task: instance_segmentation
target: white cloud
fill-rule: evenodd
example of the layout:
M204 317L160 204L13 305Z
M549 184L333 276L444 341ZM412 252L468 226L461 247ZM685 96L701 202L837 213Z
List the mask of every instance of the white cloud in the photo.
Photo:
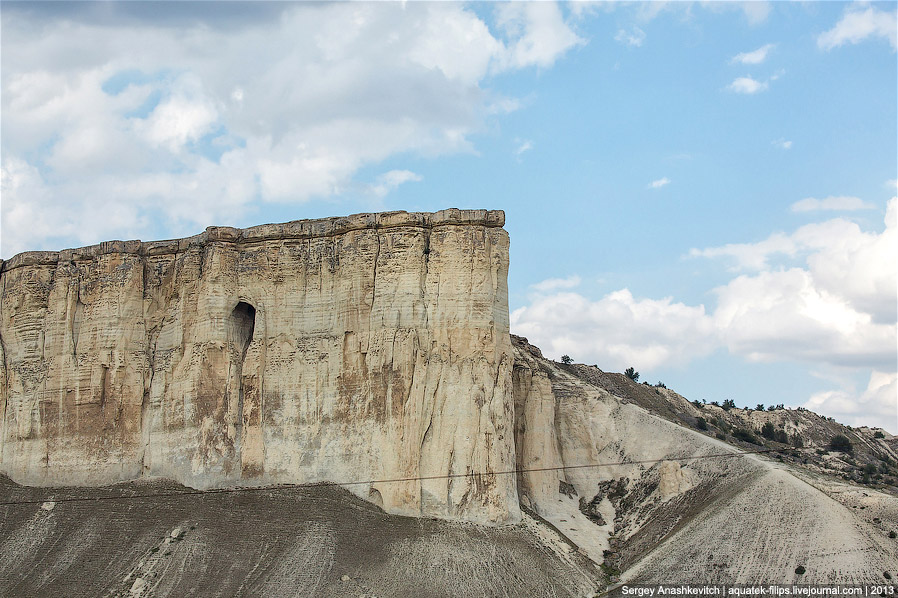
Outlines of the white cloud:
M891 189L896 190L898 190L898 179L894 179L886 181L886 186Z
M573 47L584 44L584 40L577 35L564 20L558 5L553 2L515 2L498 4L496 9L497 23L507 36L507 50L503 57L502 66L506 68L519 68L530 66L549 67L553 65L556 59Z
M795 241L782 233L774 233L764 240L756 243L739 243L702 249L692 248L688 254L692 257L699 257L712 258L725 257L732 258L735 263L735 269L761 270L768 267L768 259L771 255L780 254L791 256L795 255L797 249Z
M644 31L638 27L634 26L629 32L621 28L614 37L615 40L625 45L632 47L641 47L645 39L646 35Z
M859 393L851 384L839 389L815 393L804 403L804 407L816 412L827 414L848 425L879 427L887 429L894 433L898 430L898 376L895 372L872 371L867 387Z
M733 63L749 64L753 65L760 64L766 60L768 54L775 46L775 44L767 44L753 51L740 53L733 57L730 62Z
M152 147L164 146L172 153L179 153L186 143L197 140L212 129L218 119L218 113L211 101L201 97L188 97L187 95L177 94L160 103L145 120L135 123L135 128L139 134L143 135Z
M758 81L749 76L736 78L727 88L731 92L743 94L754 94L767 89L769 83Z
M793 142L790 140L786 140L781 138L771 142L771 144L784 150L789 150L791 147Z
M771 9L770 3L766 1L752 0L741 3L742 9L750 25L756 25L765 21L770 13Z
M883 233L863 232L857 224L840 218L802 226L790 234L777 233L758 243L729 245L691 252L706 257L731 257L753 273L739 275L714 290L718 305L708 314L703 305L691 306L668 299L636 299L624 288L595 300L571 290L580 280L576 277L539 282L529 304L512 312L512 332L525 335L552 355L570 354L580 360L618 369L633 365L645 368L685 364L720 347L749 361L790 361L855 371L893 372L895 368L898 339L898 277L894 256L898 254L898 197L889 201ZM795 261L800 265L772 267L768 261L775 255Z
M500 37L471 9L455 3L371 3L211 5L204 18L178 19L133 19L126 5L113 3L97 18L57 18L54 10L9 12L4 5L3 66L0 76L4 189L0 256L30 249L51 249L127 236L154 237L153 223L164 222L166 235L191 233L212 223L236 225L262 201L297 202L333 197L360 185L352 179L360 169L404 152L428 156L473 151L471 135L489 125L488 119L516 109L520 102L483 89L491 76L501 72L532 67L548 68L570 49L584 42L567 24L555 3L518 4L496 8ZM376 180L371 191L387 193L396 180ZM27 211L31 226L12 226ZM56 215L65 213L78 225L70 226ZM158 12L182 10L175 2Z
M392 170L378 176L374 185L371 186L371 192L378 197L383 197L400 186L402 184L408 182L419 182L423 180L423 177L413 172L406 170Z
M658 300L634 298L629 290L623 289L607 295L597 301L592 301L577 293L561 292L550 295L538 295L528 306L515 310L511 315L511 332L526 336L550 355L570 354L579 361L599 363L603 367L620 371L631 365L649 369L662 365L683 364L711 352L717 344L713 323L702 306L694 307L674 302L669 298Z
M791 211L796 212L803 212L824 210L833 211L851 211L872 209L876 207L871 204L867 203L856 197L846 196L831 196L823 199L809 198L802 199L796 202L791 205Z
M848 367L889 367L890 362L894 364L896 339L895 324L877 324L871 315L860 310L842 295L834 293L818 282L810 271L799 268L782 271L766 271L753 276L740 276L716 290L718 305L714 313L715 326L721 331L724 343L731 353L743 356L750 361L775 361L788 360Z
M653 189L657 189L663 187L667 185L671 182L667 177L663 177L663 178L652 181L648 186L648 188Z
M517 146L515 150L515 155L519 156L526 152L530 150L534 147L532 140L516 140Z
M898 48L898 11L892 12L878 10L873 6L867 6L865 10L855 5L849 7L838 23L830 30L819 35L817 39L818 47L825 50L830 50L848 43L857 44L869 38L886 38L893 49Z
M555 278L547 279L535 284L531 285L534 290L545 293L559 289L568 289L577 287L581 282L581 278L577 275L573 275L563 279Z

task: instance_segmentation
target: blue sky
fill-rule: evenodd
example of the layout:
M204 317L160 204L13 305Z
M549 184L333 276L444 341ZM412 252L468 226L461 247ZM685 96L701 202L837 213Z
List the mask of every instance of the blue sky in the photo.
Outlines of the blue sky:
M613 372L632 365L651 383L661 380L691 399L805 406L853 425L877 425L898 433L898 379L896 375L898 114L896 3L778 2L542 3L22 3L1 3L2 30L2 186L0 255L84 245L114 238L159 239L193 234L212 224L237 226L381 210L436 210L448 207L505 209L512 243L509 283L512 331L528 337L554 359L564 354Z

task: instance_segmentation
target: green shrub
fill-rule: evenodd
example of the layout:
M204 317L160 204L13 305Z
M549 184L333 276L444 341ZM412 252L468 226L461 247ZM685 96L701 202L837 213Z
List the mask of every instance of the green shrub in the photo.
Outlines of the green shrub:
M845 436L840 434L833 437L830 442L829 446L831 450L849 453L853 451L853 446L850 440Z
M874 438L878 439L882 439L884 438L884 434L881 430L877 430L874 434Z
M742 428L740 428L733 431L733 436L738 439L747 442L758 445L761 445L760 441L749 431Z
M706 421L703 417L699 417L696 421L696 425L699 430L708 430L708 426Z
M799 448L803 448L804 446L803 440L800 435L796 434L794 435L793 435L791 439L791 443L794 447Z
M774 439L775 430L773 424L770 422L766 422L761 429L761 436L770 440Z
M760 411L764 411L765 407L763 403L760 403L756 405L756 410Z
M692 402L694 406L700 409L702 409L704 405L700 401L696 400L692 401Z
M731 408L735 408L736 406L733 400L731 399L727 399L723 401L722 407L724 410L728 410Z
M639 378L639 372L632 367L628 367L624 373L627 377L635 382L637 382Z
M898 535L895 531L890 531L888 535L890 537L888 538L895 539Z
M566 364L570 364L574 361L573 360L570 356L565 354L566 355L562 355L561 360L562 363Z
M799 575L803 575L806 571L805 567L803 565L799 565L795 570L795 573Z
M726 440L726 434L722 433L723 432L719 432L715 435L717 439L722 440Z
M773 439L778 442L785 444L789 444L789 439L787 434L784 429L780 429L775 431Z

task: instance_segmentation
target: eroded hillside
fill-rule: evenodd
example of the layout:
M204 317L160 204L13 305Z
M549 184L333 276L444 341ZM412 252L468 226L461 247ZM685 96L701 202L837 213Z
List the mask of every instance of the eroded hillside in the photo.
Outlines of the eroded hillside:
M587 366L565 366L542 358L538 350L521 338L513 337L516 354L514 376L519 467L526 470L562 465L563 469L522 473L519 485L522 500L602 563L609 581L646 582L787 583L882 582L898 573L898 541L888 535L898 528L898 499L889 493L838 481L834 477L782 462L768 455L744 454L748 450L763 450L758 445L735 446L691 428L686 418L678 424L678 407L700 409L671 391L642 387ZM801 565L806 572L800 575L795 572Z
M596 589L597 568L549 527L526 515L521 523L500 528L386 514L378 507L336 487L316 485L281 489L195 493L175 483L160 481L130 482L103 488L25 488L0 477L0 494L5 502L26 503L0 506L0 596L33 597L266 596L379 597L392 596L583 596Z

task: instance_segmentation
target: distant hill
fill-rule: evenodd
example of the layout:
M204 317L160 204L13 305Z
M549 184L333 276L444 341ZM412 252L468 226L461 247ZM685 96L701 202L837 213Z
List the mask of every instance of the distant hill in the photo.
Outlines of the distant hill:
M852 429L805 410L753 411L693 403L670 389L638 384L623 375L607 373L594 366L548 361L527 339L512 336L516 357L514 377L516 401L524 412L516 415L518 455L540 455L522 464L526 468L558 462L563 471L522 473L519 485L523 504L528 504L601 563L607 584L702 582L709 583L882 583L898 576L898 498L896 494L895 437L869 429ZM852 445L851 453L829 450L829 443L842 434ZM539 396L544 398L541 418L530 417ZM542 437L526 428L541 419ZM707 429L699 430L702 417Z

